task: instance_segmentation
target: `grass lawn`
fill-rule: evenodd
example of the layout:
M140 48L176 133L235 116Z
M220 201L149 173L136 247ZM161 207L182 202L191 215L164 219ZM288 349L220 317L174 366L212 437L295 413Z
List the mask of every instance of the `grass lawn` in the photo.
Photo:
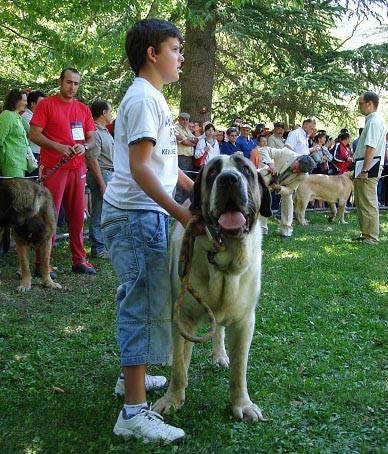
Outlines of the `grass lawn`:
M209 358L210 344L197 345L194 350L186 403L180 411L168 417L168 421L183 428L188 435L180 446L144 445L139 441L114 437L112 430L123 400L114 396L113 391L119 370L119 354L115 338L115 292L118 282L109 261L94 260L97 276L72 275L68 241L62 241L53 251L53 265L58 268L58 281L64 288L59 291L44 289L36 278L30 293L23 295L17 293L17 257L14 248L2 258L0 280L0 453L160 453L168 452L202 454L217 453L388 453L388 326L388 211L381 213L381 244L375 247L349 241L359 233L355 212L347 215L348 225L328 224L322 213L308 213L309 227L296 226L292 239L284 240L277 235L277 223L269 221L270 234L263 240L263 268L262 295L257 310L256 328L251 348L248 369L248 385L251 397L261 408L267 422L253 423L233 421L228 401L228 371L214 367ZM149 372L170 376L170 369L153 365ZM161 393L149 394L149 401L155 401Z

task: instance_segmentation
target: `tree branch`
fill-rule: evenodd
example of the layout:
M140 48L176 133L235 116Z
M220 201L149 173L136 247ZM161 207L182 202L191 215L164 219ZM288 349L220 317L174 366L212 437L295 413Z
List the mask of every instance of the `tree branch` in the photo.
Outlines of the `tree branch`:
M1 27L7 30L20 38L29 42L38 44L43 47L45 47L51 50L54 50L54 48L43 43L39 40L37 40L31 39L19 33L15 30L3 24L1 24L0 27Z

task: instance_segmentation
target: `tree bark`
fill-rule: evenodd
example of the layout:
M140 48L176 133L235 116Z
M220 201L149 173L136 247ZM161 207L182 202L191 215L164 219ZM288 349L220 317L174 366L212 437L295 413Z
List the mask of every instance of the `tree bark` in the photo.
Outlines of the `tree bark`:
M182 112L188 112L191 116L192 120L202 122L207 121L211 119L212 98L215 69L216 45L215 33L216 25L216 19L215 18L206 22L203 30L197 26L193 26L189 19L186 23L186 33L184 46L185 60L183 64L183 71L181 79L181 100L180 107ZM188 9L198 8L198 0L188 0ZM206 1L202 1L202 13L209 10L209 6L205 6Z

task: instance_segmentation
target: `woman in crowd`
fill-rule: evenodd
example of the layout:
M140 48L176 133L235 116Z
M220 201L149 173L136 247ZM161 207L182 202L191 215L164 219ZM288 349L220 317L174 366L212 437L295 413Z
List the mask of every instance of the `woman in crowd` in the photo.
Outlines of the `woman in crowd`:
M241 153L242 155L242 151L240 145L236 144L236 141L239 134L239 130L236 128L232 126L226 131L226 133L228 140L223 143L221 149L221 154L231 155L237 152Z
M27 151L27 137L20 114L21 111L24 111L27 103L27 96L26 92L16 89L12 89L6 96L4 100L3 111L0 115L0 171L3 176L14 177L24 177L27 169L27 163L26 159Z
M332 160L332 156L329 152L326 146L327 139L327 135L323 132L318 132L313 139L313 150L315 146L315 151L311 152L311 156L317 164L317 166L312 173L319 174L328 174L329 166L328 162Z
M216 138L218 142L220 150L221 150L222 146L225 141L225 131L221 129L218 129L216 132Z
M197 121L194 121L194 128L193 132L194 136L199 138L200 137L203 135L203 132L201 124Z
M195 149L194 158L196 167L201 167L207 163L211 159L216 156L220 154L219 144L215 137L215 129L212 123L208 123L205 127L205 132L204 136L200 138Z

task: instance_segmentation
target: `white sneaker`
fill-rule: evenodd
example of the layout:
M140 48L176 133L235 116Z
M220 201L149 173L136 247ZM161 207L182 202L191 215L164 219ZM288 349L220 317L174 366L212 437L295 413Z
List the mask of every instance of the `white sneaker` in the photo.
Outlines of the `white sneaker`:
M145 443L162 441L166 444L173 443L177 443L183 439L185 435L185 433L182 429L174 427L165 423L162 416L155 412L147 408L143 408L139 413L133 416L127 417L124 407L120 412L117 421L113 430L114 434L126 437L130 436L134 436L137 438L143 438Z
M168 380L163 376L154 376L146 374L145 377L145 387L146 391L150 391L155 390L162 389L168 386ZM121 395L125 395L124 375L121 373L116 383L115 390L115 394Z

